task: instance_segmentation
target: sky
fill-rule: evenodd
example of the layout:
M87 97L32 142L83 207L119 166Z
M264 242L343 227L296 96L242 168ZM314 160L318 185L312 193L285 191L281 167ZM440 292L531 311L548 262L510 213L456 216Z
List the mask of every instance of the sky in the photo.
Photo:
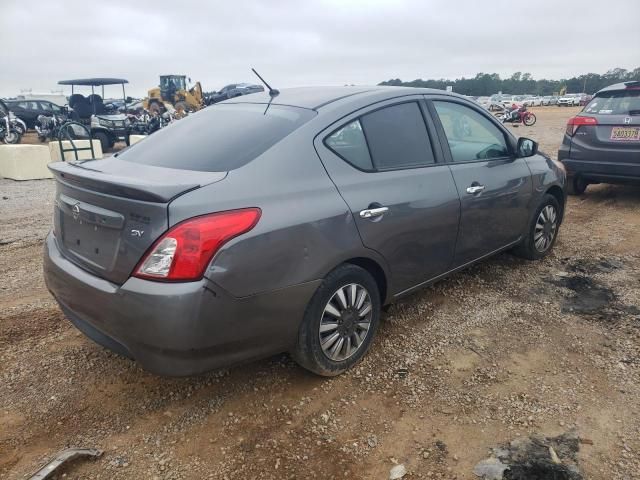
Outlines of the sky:
M58 89L57 80L98 76L128 78L127 94L138 98L157 84L159 74L183 74L201 82L205 91L217 90L229 83L258 82L249 69L254 66L273 87L358 84L376 84L387 79L448 78L470 77L481 71L508 76L517 71L533 73L534 78L567 78L587 72L602 73L614 67L632 69L640 66L640 1L606 2L599 0L567 1L536 0L525 2L506 0L263 0L208 1L172 0L57 0L0 0L0 96L14 96L27 87L40 94Z

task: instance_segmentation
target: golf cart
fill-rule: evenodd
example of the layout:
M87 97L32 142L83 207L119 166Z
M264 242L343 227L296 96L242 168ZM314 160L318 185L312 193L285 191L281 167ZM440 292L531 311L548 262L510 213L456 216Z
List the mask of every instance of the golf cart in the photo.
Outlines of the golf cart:
M113 147L116 141L124 141L129 146L130 124L125 113L116 113L108 112L103 102L104 96L104 87L110 85L121 85L124 103L126 107L127 101L124 84L129 82L125 79L111 78L89 78L87 79L61 80L57 84L64 85L71 85L71 95L69 99L70 116L73 121L86 125L90 130L92 138L99 140L103 151ZM91 86L91 94L86 97L75 90L79 86ZM95 87L101 87L101 95L96 93Z

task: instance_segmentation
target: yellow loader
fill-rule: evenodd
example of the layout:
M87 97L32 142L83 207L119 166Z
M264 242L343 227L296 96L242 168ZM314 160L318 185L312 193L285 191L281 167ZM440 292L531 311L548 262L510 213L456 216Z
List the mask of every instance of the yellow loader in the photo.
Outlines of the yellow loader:
M166 110L166 104L170 104L179 112L189 112L198 110L204 107L204 100L202 88L200 82L196 82L192 88L188 89L187 88L185 75L160 75L160 86L153 88L148 91L148 97L143 102L144 108L152 112L161 112Z

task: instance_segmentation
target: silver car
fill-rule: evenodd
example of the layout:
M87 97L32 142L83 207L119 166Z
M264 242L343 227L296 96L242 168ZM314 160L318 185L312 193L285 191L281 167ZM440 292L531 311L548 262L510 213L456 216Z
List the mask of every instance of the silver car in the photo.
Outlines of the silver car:
M516 139L479 105L460 96L436 90L392 87L330 87L290 89L224 101L175 123L125 151L106 159L50 164L57 181L53 230L45 241L44 264L46 284L71 322L96 342L137 360L145 369L164 375L188 375L288 350L302 366L321 375L338 375L365 355L378 328L382 306L500 251L512 249L529 260L547 256L557 237L565 208L564 170L538 150L534 140Z

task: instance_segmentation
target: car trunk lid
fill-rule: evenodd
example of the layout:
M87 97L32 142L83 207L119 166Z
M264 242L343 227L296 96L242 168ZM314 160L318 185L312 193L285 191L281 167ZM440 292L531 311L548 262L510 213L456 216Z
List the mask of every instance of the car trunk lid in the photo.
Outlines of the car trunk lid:
M226 172L202 172L174 169L127 162L112 157L106 159L81 162L60 162L49 165L57 180L54 213L54 230L59 248L70 261L98 276L121 285L128 279L139 260L158 237L168 229L168 205L175 198L187 192L224 179Z
M574 133L570 155L577 160L595 161L607 164L640 164L640 90L632 82L621 88L604 89L596 95L576 118L584 123L591 123L587 125L581 125Z
M603 163L629 163L640 164L640 115L594 115L582 114L580 115L595 118L597 124L591 125L581 125L576 131L572 141L572 159L596 161Z

